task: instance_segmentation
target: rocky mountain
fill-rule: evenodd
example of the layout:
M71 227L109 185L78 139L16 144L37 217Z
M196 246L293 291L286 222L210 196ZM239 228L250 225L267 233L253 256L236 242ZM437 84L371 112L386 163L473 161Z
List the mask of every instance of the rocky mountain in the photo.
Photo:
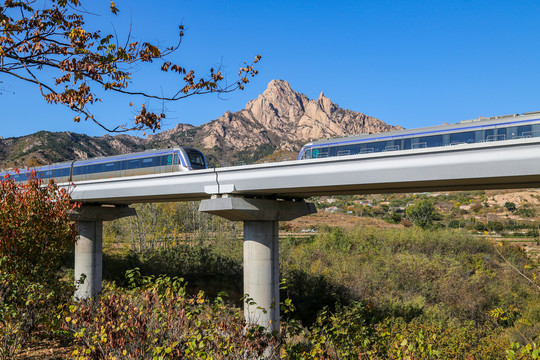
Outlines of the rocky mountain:
M312 100L302 93L295 92L287 81L279 80L272 80L265 91L256 99L250 101L243 110L233 113L229 111L217 119L196 128L187 129L183 128L174 129L165 135L169 138L175 134L181 134L205 148L210 149L215 147L233 152L257 148L263 145L269 145L278 149L298 151L303 143L313 140L330 137L335 137L368 132L379 132L402 128L398 126L391 126L378 119L364 114L341 108L321 93L317 100ZM150 137L150 139L163 138L163 133Z
M391 126L376 118L350 110L340 108L321 92L320 96L315 100L293 90L287 81L279 80L272 80L264 92L246 105L245 109L233 113L229 111L217 119L196 127L188 124L178 124L175 128L144 138L126 135L94 137L66 132L60 133L41 132L18 138L0 139L0 167L20 166L42 164L78 158L84 158L130 152L146 149L182 145L195 146L204 151L214 163L234 160L255 161L276 151L292 153L298 151L305 142L322 138L336 137L368 132L379 132L402 128L398 126Z

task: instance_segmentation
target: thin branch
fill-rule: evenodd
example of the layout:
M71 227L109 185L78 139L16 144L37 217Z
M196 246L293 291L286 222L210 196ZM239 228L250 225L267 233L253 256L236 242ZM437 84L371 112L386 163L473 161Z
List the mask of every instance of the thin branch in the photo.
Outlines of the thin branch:
M528 276L523 273L507 259L504 256L499 250L495 244L496 243L492 242L494 247L496 251L503 260L509 265L519 274L529 282L539 291L540 291L540 286L533 281L535 280L530 279Z

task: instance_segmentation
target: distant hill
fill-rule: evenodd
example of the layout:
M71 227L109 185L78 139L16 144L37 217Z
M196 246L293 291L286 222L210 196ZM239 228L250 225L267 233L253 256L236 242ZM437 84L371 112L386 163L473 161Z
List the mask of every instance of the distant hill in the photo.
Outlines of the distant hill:
M194 146L204 151L212 163L239 161L255 161L275 152L294 155L304 143L317 139L369 132L373 133L403 128L399 126L391 126L376 118L350 110L340 108L322 93L316 100L309 99L306 95L294 91L288 82L283 80L272 80L265 91L256 99L249 101L244 109L233 113L229 111L217 119L196 127L188 124L177 124L175 128L144 138L126 135L95 137L67 132L55 133L43 131L31 135L15 138L0 139L0 167L25 166L138 151L154 148L163 148L180 145Z

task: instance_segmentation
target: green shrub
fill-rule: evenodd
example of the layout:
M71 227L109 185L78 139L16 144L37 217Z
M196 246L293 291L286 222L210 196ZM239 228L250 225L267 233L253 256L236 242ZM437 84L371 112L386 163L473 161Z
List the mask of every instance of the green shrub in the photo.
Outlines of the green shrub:
M406 211L406 215L414 224L423 228L426 228L432 225L437 216L432 200L428 199L422 199L407 207Z
M517 208L515 203L511 202L505 202L504 207L509 211L514 212L516 209Z
M517 214L524 217L534 217L536 213L535 209L530 207L525 206L521 206L517 211Z

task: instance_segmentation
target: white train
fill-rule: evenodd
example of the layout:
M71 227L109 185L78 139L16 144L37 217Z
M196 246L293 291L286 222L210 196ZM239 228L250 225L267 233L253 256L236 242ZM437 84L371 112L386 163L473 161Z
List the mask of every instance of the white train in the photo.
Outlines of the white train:
M8 171L0 173L2 179L7 173L17 181L26 181L31 171L35 171L38 177L45 180L52 178L59 183L121 177L150 174L207 169L207 164L204 155L197 149L189 147L178 147L167 149L146 151L121 155L94 158L85 160L78 160L24 169L18 171Z
M299 154L298 159L305 159L320 158L402 150L447 146L470 143L477 143L495 141L503 141L522 138L540 137L540 111L527 113L499 116L462 121L461 123L429 127L372 134L364 134L340 138L313 141L304 145Z

